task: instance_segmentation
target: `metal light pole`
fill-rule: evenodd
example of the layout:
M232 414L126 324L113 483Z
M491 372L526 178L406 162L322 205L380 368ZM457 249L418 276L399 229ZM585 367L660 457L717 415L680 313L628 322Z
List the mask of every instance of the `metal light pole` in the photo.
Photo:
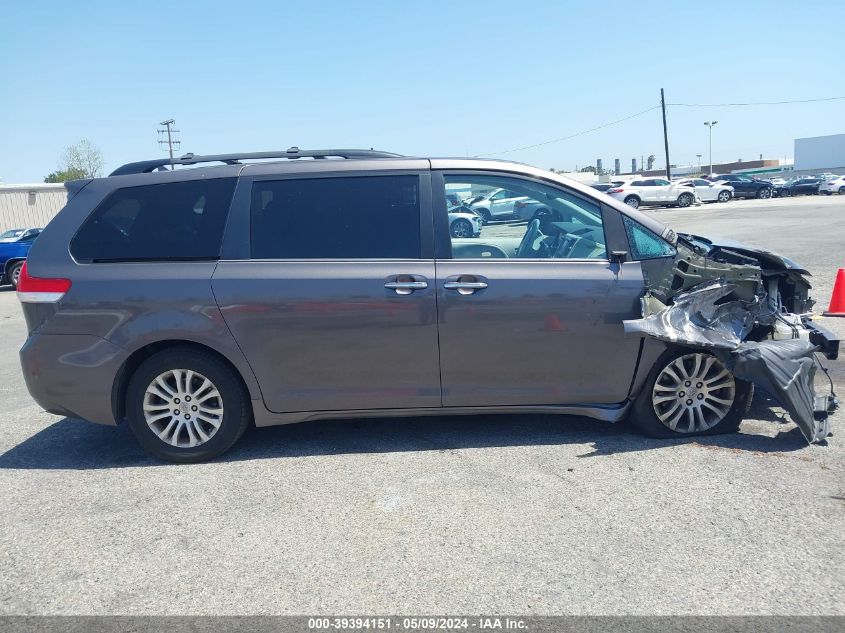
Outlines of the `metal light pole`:
M709 130L709 157L710 167L708 176L712 175L713 171L712 152L712 127L716 125L719 121L712 121L708 122L704 122L704 125L708 126Z
M701 167L701 159L702 155L700 154L696 154L698 161L698 171L700 175Z

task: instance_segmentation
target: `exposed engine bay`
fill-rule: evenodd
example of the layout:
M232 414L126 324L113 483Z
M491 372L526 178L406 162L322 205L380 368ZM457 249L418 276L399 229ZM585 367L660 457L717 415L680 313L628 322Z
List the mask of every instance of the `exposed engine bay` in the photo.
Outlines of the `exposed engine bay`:
M823 442L830 433L828 416L836 407L835 395L816 397L814 387L817 351L831 359L837 358L839 341L811 321L810 273L788 259L772 253L733 243L718 243L699 236L684 234L676 235L670 230L663 236L673 242L677 251L676 257L642 261L642 268L647 290L641 301L643 318L624 322L626 334L648 337L663 341L711 351L732 371L735 377L755 383L779 401L810 443Z

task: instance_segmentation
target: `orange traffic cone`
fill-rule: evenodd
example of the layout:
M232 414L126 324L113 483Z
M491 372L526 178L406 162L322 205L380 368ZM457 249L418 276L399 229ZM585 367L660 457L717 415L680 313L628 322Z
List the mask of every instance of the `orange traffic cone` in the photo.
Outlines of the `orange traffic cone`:
M824 316L832 316L845 317L845 269L840 268L837 273L830 304L828 310L824 312Z

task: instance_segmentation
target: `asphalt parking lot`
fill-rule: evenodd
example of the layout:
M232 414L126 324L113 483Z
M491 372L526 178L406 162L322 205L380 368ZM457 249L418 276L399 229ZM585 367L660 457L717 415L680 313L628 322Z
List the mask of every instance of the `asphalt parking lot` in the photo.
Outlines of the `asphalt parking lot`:
M318 422L249 431L241 443L220 461L188 466L162 464L144 455L125 429L92 425L43 413L28 397L16 363L26 331L14 293L0 290L0 395L0 612L7 614L380 614L499 613L528 614L845 614L845 413L835 413L829 446L808 446L781 409L759 392L741 434L684 441L659 441L638 436L627 423L612 425L576 417L525 415ZM678 230L725 236L770 248L806 265L814 274L820 308L828 304L836 268L845 266L845 197L743 201L672 210L645 210ZM845 361L829 362L837 392L845 397ZM825 318L823 324L845 338L845 319Z

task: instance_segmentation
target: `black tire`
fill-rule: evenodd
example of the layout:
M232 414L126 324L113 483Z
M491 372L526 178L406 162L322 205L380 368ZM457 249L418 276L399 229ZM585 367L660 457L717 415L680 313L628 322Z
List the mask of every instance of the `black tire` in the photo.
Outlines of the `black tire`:
M845 186L843 186L839 188L838 193L841 195L845 195Z
M724 203L728 202L731 198L732 197L729 190L724 190L720 192L719 192L717 200L720 203Z
M468 237L472 237L474 232L472 224L467 219L459 218L450 225L450 235L455 238Z
M789 197L791 196L791 192L789 190L785 189L784 189L780 191L780 197Z
M640 201L638 197L632 195L624 198L624 203L633 208L638 209L640 205Z
M691 206L693 200L692 195L687 193L683 193L678 197L677 202L678 207L685 208Z
M210 353L200 350L188 348L171 348L155 354L143 362L130 378L126 393L126 417L129 428L143 448L152 455L164 460L179 463L193 463L211 459L229 450L241 436L252 419L249 396L239 377L229 365ZM145 420L143 409L145 391L157 376L171 369L188 369L201 374L209 379L220 393L223 409L222 420L218 429L206 442L194 447L175 447L159 438Z
M24 263L23 261L19 261L12 265L9 269L7 276L8 281L15 288L17 288L20 273Z
M656 381L663 370L676 359L692 353L700 353L710 356L706 351L682 348L672 348L663 353L653 367L632 408L632 422L635 427L647 436L658 438L678 438L731 433L736 432L752 403L754 389L752 383L734 378L735 391L733 404L721 421L705 431L683 432L673 430L663 424L658 417L652 402L652 394Z
M772 192L771 188L766 187L761 189L757 192L757 198L762 199L767 199L771 198ZM785 189L782 195L790 195L785 193Z

